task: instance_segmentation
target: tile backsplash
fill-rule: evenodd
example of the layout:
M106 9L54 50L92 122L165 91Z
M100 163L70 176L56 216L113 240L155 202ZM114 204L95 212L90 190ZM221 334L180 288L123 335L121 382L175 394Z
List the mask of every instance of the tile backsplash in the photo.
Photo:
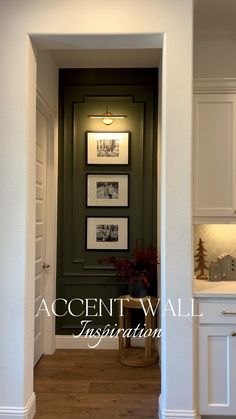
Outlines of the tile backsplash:
M196 249L200 238L205 242L204 246L205 246L207 253L206 258L208 267L211 261L216 260L219 255L225 252L236 258L236 225L229 224L225 225L219 224L202 224L200 225L194 225L193 237L194 239L194 254L196 254ZM196 263L193 265L196 266Z

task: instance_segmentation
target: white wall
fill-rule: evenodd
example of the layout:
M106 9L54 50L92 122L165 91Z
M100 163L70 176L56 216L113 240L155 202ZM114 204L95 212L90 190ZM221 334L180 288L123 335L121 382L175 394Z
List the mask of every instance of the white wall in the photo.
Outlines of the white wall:
M2 19L0 27L1 35L5 41L1 43L1 55L3 64L0 71L0 95L1 155L0 159L1 227L1 255L0 294L1 298L0 311L1 324L0 361L0 407L17 406L24 407L32 394L33 372L32 344L33 334L33 321L34 269L33 265L34 255L33 237L34 233L34 192L35 120L35 98L36 68L34 54L25 35L17 39L17 34L10 30L10 22L6 15L6 20ZM30 71L31 77L27 77Z
M194 78L236 78L236 40L200 40L194 43Z
M108 48L122 48L129 43L131 36L136 37L136 47L148 48L151 34L164 33L162 117L161 216L161 252L162 298L185 298L186 305L192 295L191 218L191 119L192 93L192 0L148 0L129 0L111 1L108 8L106 0L96 1L85 2L81 0L39 0L35 2L28 0L1 0L0 7L1 22L0 27L2 64L0 71L1 88L0 95L1 129L0 186L2 204L0 224L2 252L1 269L1 296L4 304L0 304L1 334L2 341L0 363L0 413L5 412L5 418L12 418L13 407L18 407L19 417L27 417L27 404L32 396L33 333L34 259L34 202L35 114L36 62L27 34L34 34L34 40L43 43L45 48L71 48L72 39L63 35L75 35L73 47L100 48L103 43ZM191 318L177 319L167 315L163 318L162 359L162 418L185 414L186 418L195 417L193 383L193 327ZM83 37L87 34L96 35L93 37ZM58 39L54 34L63 34Z

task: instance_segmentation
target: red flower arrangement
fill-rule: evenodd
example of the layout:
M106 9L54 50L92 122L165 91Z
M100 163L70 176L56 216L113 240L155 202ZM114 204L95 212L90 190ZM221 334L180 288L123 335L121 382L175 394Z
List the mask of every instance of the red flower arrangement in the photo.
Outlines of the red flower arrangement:
M137 240L135 249L132 253L131 259L120 259L116 257L108 257L100 260L99 263L102 264L113 264L116 270L116 275L118 279L122 281L126 281L130 284L133 284L140 279L142 280L145 287L148 288L150 285L150 281L155 277L156 273L157 264L159 263L158 258L158 254L155 248L151 247L151 246L145 249L143 246L143 243Z

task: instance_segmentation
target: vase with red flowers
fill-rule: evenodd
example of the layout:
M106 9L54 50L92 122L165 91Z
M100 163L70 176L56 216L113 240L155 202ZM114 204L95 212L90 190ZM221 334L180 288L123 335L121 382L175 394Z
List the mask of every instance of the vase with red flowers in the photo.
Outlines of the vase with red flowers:
M132 297L137 298L143 297L147 296L150 288L151 282L155 280L157 272L158 254L155 248L151 246L145 248L142 241L137 240L135 248L132 253L131 258L118 258L113 256L105 258L99 261L102 264L109 264L113 265L116 271L116 275L118 280L128 283L129 289L129 293Z

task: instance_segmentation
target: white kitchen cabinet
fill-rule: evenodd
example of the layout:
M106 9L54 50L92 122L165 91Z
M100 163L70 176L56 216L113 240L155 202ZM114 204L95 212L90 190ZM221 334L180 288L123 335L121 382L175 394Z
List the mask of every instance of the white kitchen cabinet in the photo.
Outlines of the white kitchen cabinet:
M194 134L193 157L194 182L193 187L193 215L196 217L231 217L236 219L236 94L232 93L199 93L194 95Z
M231 415L236 417L236 316L236 300L226 301L216 300L210 300L199 303L199 313L203 313L203 317L199 319L198 333L199 341L199 356L198 360L199 364L199 413L202 415L218 415L227 416Z

